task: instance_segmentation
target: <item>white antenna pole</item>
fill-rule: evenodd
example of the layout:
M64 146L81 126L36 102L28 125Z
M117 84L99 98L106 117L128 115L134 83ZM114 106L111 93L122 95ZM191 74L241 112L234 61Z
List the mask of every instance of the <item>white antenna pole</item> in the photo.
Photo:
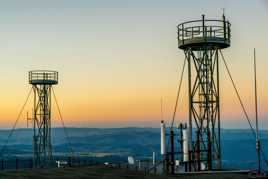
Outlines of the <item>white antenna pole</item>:
M165 137L166 139L165 125L164 121L161 121L161 127L160 125L161 131L161 155L164 155L162 156L166 155L166 142Z
M153 158L152 156L153 160L152 161L154 167L155 165L155 152L153 152Z

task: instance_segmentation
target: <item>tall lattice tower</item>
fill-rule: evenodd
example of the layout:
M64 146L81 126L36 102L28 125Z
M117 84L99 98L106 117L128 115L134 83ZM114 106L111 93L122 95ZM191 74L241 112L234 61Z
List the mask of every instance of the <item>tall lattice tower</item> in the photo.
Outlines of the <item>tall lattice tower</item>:
M188 171L192 170L197 171L207 169L207 170L216 169L221 167L221 160L220 121L220 105L219 86L220 82L219 77L219 50L230 47L230 23L225 18L225 16L220 20L205 19L203 14L201 20L189 21L178 25L178 48L183 50L188 64L188 78L189 112L189 119L188 123L189 129L189 154Z
M29 83L32 85L34 94L33 118L33 127L34 131L33 142L33 164L35 168L45 168L50 166L52 159L51 131L51 91L52 85L58 84L58 72L52 71L37 70L35 71L29 71Z

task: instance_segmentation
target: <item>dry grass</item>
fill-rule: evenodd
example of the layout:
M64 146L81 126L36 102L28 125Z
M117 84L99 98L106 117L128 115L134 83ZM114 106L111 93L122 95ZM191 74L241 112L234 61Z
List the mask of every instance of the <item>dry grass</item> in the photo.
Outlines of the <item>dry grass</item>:
M187 179L238 179L248 178L245 174L204 174L196 176L197 175L185 175L181 176L181 175L175 177L169 176L158 176L152 175L148 176L144 176L142 172L128 171L124 169L120 169L110 168L102 166L93 166L91 167L67 168L44 169L32 170L28 169L26 170L10 171L6 171L0 172L0 178L7 179L14 179L12 178L21 179L78 179L172 179L176 178Z

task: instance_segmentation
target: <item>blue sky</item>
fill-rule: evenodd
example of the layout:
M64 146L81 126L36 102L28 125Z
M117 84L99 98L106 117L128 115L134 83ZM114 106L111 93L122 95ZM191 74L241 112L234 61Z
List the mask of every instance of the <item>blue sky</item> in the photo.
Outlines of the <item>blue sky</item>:
M201 1L191 0L183 1L171 0L167 1L147 0L121 0L109 1L102 0L28 1L0 1L0 20L1 24L0 33L0 58L2 62L0 66L0 83L2 84L0 98L2 102L0 106L0 126L5 127L11 126L30 87L27 81L27 71L37 69L45 69L58 70L60 75L60 82L56 90L67 125L76 126L101 127L105 120L105 127L126 126L158 126L160 118L160 100L163 96L165 117L168 122L171 118L178 82L180 69L184 58L181 50L177 49L176 26L181 22L198 19L204 14L209 18L221 18L224 8L226 16L232 23L232 40L230 49L223 50L242 96L251 115L253 115L253 57L253 47L257 49L259 92L260 98L260 116L264 127L268 127L267 114L268 95L266 91L268 82L266 78L267 56L268 4L264 1L239 0L235 1L205 0ZM228 80L227 75L222 66L221 75L221 88L223 127L247 127L237 101L231 88L231 84ZM181 102L177 121L186 120L187 109L182 105L187 103L185 96ZM186 83L184 83L183 92L186 97ZM20 126L25 126L25 121L21 120ZM31 103L26 109L31 112ZM54 124L58 126L59 122L55 120Z

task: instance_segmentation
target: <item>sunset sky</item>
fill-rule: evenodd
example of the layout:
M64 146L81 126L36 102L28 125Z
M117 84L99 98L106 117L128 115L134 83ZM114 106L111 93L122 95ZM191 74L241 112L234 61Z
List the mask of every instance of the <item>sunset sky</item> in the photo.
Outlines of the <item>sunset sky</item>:
M255 46L257 53L258 83L260 122L262 128L268 128L268 80L267 76L268 60L267 44L268 40L268 2L263 0L204 0L200 1L192 0L183 1L173 0L137 0L133 1L127 0L64 0L48 0L44 1L32 0L13 0L9 1L0 1L0 57L1 61L0 70L0 101L0 128L11 128L31 86L28 83L28 71L38 69L47 69L59 71L59 84L54 88L67 126L84 127L112 127L141 126L158 127L161 119L160 102L163 97L164 119L169 122L172 114L184 56L183 52L177 48L177 25L185 21L200 19L202 13L208 18L221 18L223 9L227 18L231 23L232 36L231 47L223 51L249 114L253 118L254 95L253 86L253 50ZM247 124L223 65L221 62L221 100L222 127L227 128L248 128ZM187 121L187 84L185 75L178 113L176 121ZM19 122L18 127L26 127L26 113L31 111L32 105L30 100ZM60 126L59 118L53 106L53 126Z

